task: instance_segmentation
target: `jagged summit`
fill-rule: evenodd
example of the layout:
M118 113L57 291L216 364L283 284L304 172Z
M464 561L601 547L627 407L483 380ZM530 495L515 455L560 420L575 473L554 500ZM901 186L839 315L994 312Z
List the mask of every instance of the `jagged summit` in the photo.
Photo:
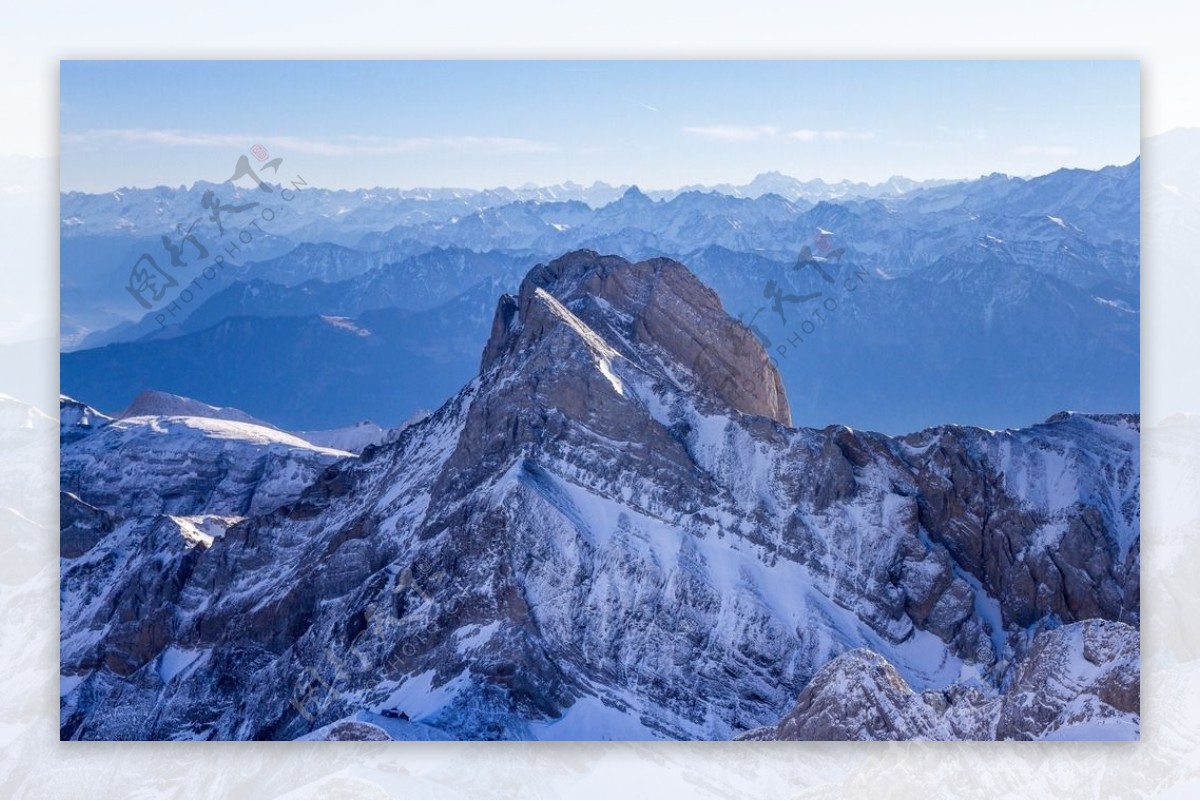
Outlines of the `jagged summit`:
M620 200L626 202L633 202L649 204L654 202L636 185L631 185L622 195Z
M484 374L503 362L511 367L528 362L531 354L559 331L589 351L596 368L617 375L624 367L712 399L740 412L768 417L789 426L792 418L780 376L753 332L725 312L717 295L697 279L683 264L664 257L633 263L617 256L603 256L593 251L575 251L531 270L523 281L517 297L505 296L499 303L482 364Z

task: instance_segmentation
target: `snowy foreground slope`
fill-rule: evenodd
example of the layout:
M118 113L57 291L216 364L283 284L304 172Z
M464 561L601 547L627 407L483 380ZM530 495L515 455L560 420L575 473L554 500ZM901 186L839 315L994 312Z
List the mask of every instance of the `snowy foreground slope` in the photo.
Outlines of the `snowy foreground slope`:
M532 269L517 296L501 298L478 376L440 409L357 459L248 423L147 417L63 430L62 737L74 739L613 739L1136 738L1138 730L1139 429L1137 416L1062 414L1032 428L997 432L948 425L897 438L840 428L794 429L779 375L758 342L683 265L663 258L634 264L584 251ZM72 420L96 417L71 406Z

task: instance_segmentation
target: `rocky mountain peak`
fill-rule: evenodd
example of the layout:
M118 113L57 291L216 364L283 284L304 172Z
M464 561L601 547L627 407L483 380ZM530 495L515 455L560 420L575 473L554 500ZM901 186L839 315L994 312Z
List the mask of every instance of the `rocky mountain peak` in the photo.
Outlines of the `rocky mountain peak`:
M751 331L726 313L717 295L697 279L683 264L664 257L633 263L617 256L603 256L592 251L577 251L532 269L523 281L517 297L505 296L499 303L481 369L485 373L503 364L514 370L550 338L564 332L574 342L591 350L598 369L619 373L623 366L710 398L743 413L768 417L788 426L792 422L780 375Z
M621 201L628 203L649 204L654 203L651 199L635 185L628 188L621 197Z

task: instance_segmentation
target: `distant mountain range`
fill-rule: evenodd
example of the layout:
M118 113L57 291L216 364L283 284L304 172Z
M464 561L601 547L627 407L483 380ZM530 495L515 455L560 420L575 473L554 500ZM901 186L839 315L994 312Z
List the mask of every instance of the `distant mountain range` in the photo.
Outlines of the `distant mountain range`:
M1110 412L1137 410L1140 306L1140 163L1097 170L1062 170L1031 180L992 174L970 182L913 184L897 179L876 187L806 183L771 173L743 186L650 195L630 186L609 197L572 190L464 193L457 190L350 193L303 189L269 229L174 313L141 310L124 289L130 263L120 259L152 245L152 231L199 208L203 191L219 191L231 202L254 202L256 195L229 185L62 196L64 335L62 389L112 413L149 388L239 408L291 428L340 428L365 418L395 426L418 408L434 408L477 368L477 353L488 334L490 307L498 293L514 290L527 268L578 248L635 259L664 256L680 260L717 291L727 311L750 325L778 364L797 420L817 426L836 422L896 433L950 421L1000 428L1031 423L1065 407ZM84 333L85 320L109 324Z
M178 236L177 224L186 229L200 219L196 235L215 254L236 245L234 263L281 257L304 243L331 243L375 251L368 236L398 227L447 223L489 209L516 203L579 204L595 209L618 200L633 187L596 182L588 187L570 182L547 187L533 185L485 190L447 188L332 190L303 186L293 191L289 180L265 194L256 188L199 181L188 187L122 188L109 193L66 192L60 196L62 330L64 344L73 348L86 334L130 320L140 311L123 289L131 268L143 252L159 252L163 235ZM692 187L649 192L649 198L670 200L685 192L722 193L732 197L756 199L770 193L801 205L834 198L885 197L948 183L941 181L918 182L896 177L880 185L842 181L830 185L821 180L802 181L775 173L764 173L743 186ZM419 242L396 250L369 255L330 254L331 277L337 274L339 259L365 258L377 266L390 258L421 253ZM222 237L213 231L211 201L222 207L239 208L249 206L245 211L225 213L221 225L229 224L232 232ZM253 219L258 225L250 242L238 240L238 232ZM255 219L264 207L270 209L270 222Z
M547 202L582 202L594 208L609 204L624 195L633 185L612 185L598 180L588 186L569 181L545 187L530 183L514 188L502 187L480 190L461 188L376 188L355 190L334 190L303 186L303 199L295 208L304 209L287 224L289 231L307 217L336 217L343 228L361 227L375 213L395 211L397 207L408 209L414 218L498 206L520 201ZM110 193L63 192L61 217L64 235L107 233L115 229L156 234L154 226L164 219L184 218L207 191L219 193L223 202L230 205L264 199L259 190L198 180L189 187L120 188ZM960 181L939 179L919 181L897 176L877 184L844 180L830 183L818 178L805 181L775 171L758 174L747 184L690 185L675 189L646 190L646 194L656 200L671 199L685 192L717 193L743 198L757 198L771 193L793 201L894 197L916 190L948 185ZM288 188L286 181L274 188ZM425 214L413 213L423 206Z

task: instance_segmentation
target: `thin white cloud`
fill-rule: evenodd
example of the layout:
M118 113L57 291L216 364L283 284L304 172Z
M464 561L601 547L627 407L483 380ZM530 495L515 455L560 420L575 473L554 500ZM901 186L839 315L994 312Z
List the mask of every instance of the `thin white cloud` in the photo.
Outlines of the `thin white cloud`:
M785 133L773 126L727 126L688 127L684 129L686 133L714 141L729 142L750 142L774 139L783 139L807 143L822 141L833 142L865 141L875 138L873 133L842 130L825 130L799 129Z
M441 149L469 150L487 152L532 153L556 151L557 147L547 143L522 138L470 136L430 137L389 137L348 135L329 137L264 136L171 130L136 129L99 129L61 135L63 145L90 147L109 145L153 145L169 147L216 147L241 149L257 144L278 150L324 156L375 155L395 155Z
M771 126L702 126L700 127L688 127L683 130L689 134L714 141L731 142L748 142L771 138L778 136L778 129Z
M1072 147L1067 146L1026 145L1016 149L1016 154L1020 156L1038 158L1066 158L1076 155L1077 151Z
M867 141L874 138L874 133L842 130L828 130L821 133L823 139L836 142L851 141Z
M822 130L800 129L787 133L788 138L798 141L808 143L819 141L839 142L860 141L867 141L874 138L874 133L842 130Z

